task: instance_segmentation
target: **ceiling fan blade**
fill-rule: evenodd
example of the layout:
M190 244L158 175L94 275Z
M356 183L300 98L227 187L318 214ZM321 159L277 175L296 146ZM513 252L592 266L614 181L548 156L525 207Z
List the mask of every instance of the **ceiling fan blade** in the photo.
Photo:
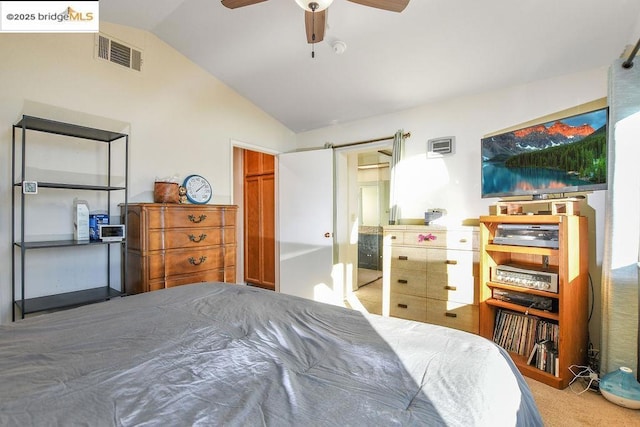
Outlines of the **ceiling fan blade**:
M237 8L251 5L266 1L268 0L221 0L222 5L228 8L233 9Z
M305 11L305 23L307 38L308 43L317 43L322 41L324 37L325 28L326 24L326 8L325 10L314 12ZM313 38L315 33L315 39Z
M349 1L360 4L366 6L372 7L389 11L397 12L401 12L405 9L409 2L409 0L349 0Z

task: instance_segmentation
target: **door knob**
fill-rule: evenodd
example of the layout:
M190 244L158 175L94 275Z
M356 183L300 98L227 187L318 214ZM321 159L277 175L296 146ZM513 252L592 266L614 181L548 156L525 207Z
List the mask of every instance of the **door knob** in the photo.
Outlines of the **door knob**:
M331 237L331 233L330 232L326 232L324 235L325 238L329 238Z

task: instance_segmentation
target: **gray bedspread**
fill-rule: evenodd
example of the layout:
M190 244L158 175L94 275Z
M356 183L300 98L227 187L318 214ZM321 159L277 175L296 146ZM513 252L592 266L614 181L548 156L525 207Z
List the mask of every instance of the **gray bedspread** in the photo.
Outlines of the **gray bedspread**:
M542 422L528 387L508 357L500 348L484 338L452 329L398 319L377 316L245 286L209 283L182 286L39 316L0 327L0 425L19 426L111 426L348 426L439 425L462 426L542 426Z

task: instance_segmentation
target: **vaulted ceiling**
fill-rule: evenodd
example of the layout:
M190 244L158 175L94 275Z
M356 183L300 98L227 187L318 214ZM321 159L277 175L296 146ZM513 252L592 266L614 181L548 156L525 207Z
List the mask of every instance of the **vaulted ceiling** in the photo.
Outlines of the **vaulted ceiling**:
M101 0L100 20L148 30L245 97L296 133L397 111L453 97L476 93L609 65L640 38L640 0L412 0L402 13L389 12L342 0L335 0L328 10L325 39L314 46L315 58L311 58L312 46L306 42L303 10L292 0L272 0L232 10L225 7L217 0ZM332 45L341 40L347 47L342 54L336 53Z

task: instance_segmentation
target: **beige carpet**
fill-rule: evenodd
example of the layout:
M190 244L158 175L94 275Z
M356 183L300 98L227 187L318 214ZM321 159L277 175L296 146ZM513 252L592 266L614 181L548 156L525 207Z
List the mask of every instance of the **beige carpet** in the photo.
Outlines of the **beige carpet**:
M574 387L575 392L569 387L563 390L559 390L529 378L525 378L533 394L543 419L546 427L619 426L623 427L640 426L640 410L635 410L622 407L608 401L597 392L587 391L581 394L577 394L583 389L582 385Z

